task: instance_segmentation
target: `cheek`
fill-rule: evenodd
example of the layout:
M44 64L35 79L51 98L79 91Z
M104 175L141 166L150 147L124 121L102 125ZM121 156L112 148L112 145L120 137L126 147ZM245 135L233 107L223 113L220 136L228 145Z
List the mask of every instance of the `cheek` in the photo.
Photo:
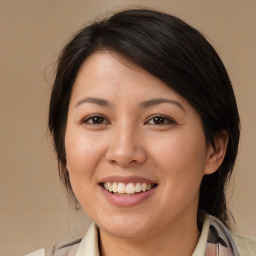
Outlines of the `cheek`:
M67 129L65 139L65 144L67 163L67 168L70 174L70 178L80 177L81 176L88 177L93 175L94 171L100 160L102 152L102 145L99 144L97 140L91 136L86 135L82 132L77 129Z
M183 132L182 136L174 136L166 137L165 140L159 141L154 150L154 158L161 173L162 177L166 184L164 194L168 196L170 195L175 195L170 200L174 200L176 203L185 198L194 198L198 196L200 184L202 179L205 167L206 159L206 149L204 137L198 137L194 136L193 137L191 133L185 134Z
M97 170L100 160L101 156L101 152L102 146L95 143L95 139L91 136L85 136L84 132L78 129L73 128L67 128L65 139L65 143L67 163L67 167L69 174L72 189L77 199L82 207L87 211L87 206L92 204L95 199L92 192L95 191Z
M166 174L179 174L179 175L191 173L192 176L196 171L200 172L205 167L206 159L206 146L205 141L203 136L196 136L192 133L184 134L185 133L171 136L166 136L150 147L154 153L150 153L155 156L156 161L164 167Z

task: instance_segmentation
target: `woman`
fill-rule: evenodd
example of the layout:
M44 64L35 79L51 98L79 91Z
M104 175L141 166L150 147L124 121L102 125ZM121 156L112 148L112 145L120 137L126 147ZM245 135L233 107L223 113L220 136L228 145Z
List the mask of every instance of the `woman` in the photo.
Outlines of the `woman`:
M94 222L83 239L66 244L40 250L30 255L64 255L89 256L100 255L104 256L119 255L241 255L253 255L253 239L244 243L245 238L229 232L229 217L226 204L225 191L226 184L232 172L237 153L239 137L239 118L236 102L231 83L222 62L213 48L199 32L174 16L150 10L136 9L121 12L83 28L66 46L61 53L51 97L49 116L49 128L53 138L59 164L60 177L78 207L82 207Z

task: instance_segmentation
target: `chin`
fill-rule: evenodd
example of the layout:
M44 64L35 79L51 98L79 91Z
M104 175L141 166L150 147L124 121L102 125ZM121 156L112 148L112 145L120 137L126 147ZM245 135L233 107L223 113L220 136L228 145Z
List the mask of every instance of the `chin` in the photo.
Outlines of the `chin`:
M113 215L110 219L109 217L108 220L102 223L98 223L96 222L102 230L103 230L107 233L113 236L123 238L129 238L133 239L140 238L144 237L149 234L150 231L153 227L153 223L148 220L150 219L146 217L142 218L137 216L117 216L113 217Z

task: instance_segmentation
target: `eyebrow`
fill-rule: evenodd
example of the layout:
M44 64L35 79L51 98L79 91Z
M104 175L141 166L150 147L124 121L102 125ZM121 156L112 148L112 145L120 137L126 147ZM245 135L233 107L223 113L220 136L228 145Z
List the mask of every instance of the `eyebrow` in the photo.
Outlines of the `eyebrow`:
M168 99L162 98L154 98L156 99L151 99L143 102L139 105L143 108L145 108L153 106L164 103L168 103L173 104L180 108L183 112L186 112L185 109L181 103L175 100Z
M156 99L152 99L142 102L139 104L141 108L146 108L160 104L166 103L173 104L180 108L183 112L186 112L184 106L183 108L182 104L175 100L168 99L162 98L154 98ZM100 98L94 97L87 97L80 100L75 104L75 108L79 106L84 103L92 103L101 106L109 106L110 104L108 100Z
M100 98L91 97L88 97L84 98L76 103L75 106L76 107L77 107L84 103L91 103L96 104L102 106L108 106L109 104L108 100L107 100Z

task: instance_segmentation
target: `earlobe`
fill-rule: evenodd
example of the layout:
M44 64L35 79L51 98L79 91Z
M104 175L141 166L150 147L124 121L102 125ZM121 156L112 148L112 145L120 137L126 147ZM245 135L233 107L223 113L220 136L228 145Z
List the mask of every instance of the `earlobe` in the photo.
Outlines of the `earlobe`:
M207 160L206 166L204 174L207 175L211 174L218 170L218 169L221 165L224 159L226 153L228 142L229 141L228 134L226 130L224 130L215 135L214 140L214 147L211 145L209 146Z

